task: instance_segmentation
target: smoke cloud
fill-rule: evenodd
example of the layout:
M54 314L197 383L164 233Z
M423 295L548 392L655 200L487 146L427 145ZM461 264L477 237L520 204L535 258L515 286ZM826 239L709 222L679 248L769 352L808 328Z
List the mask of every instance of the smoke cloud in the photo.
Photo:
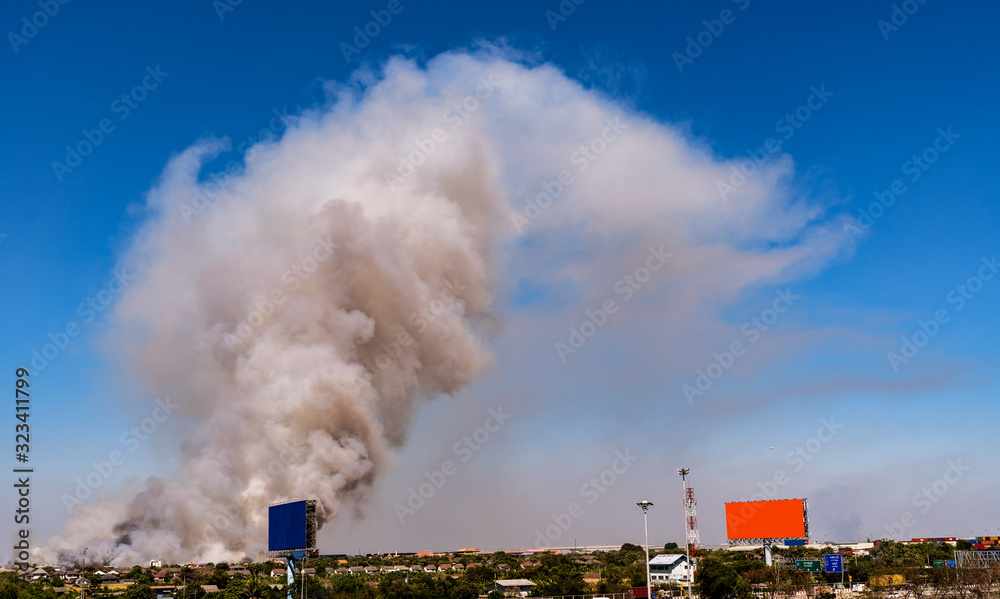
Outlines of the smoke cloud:
M137 276L114 309L108 345L127 373L178 405L179 465L171 479L150 478L139 486L79 505L46 551L53 554L86 546L123 566L158 557L171 561L238 559L264 549L267 504L315 497L321 525L334 521L345 499L363 496L402 445L419 404L470 385L491 364L490 341L503 331L496 311L518 277L570 284L581 296L607 294L587 283L595 272L624 272L653 245L675 255L664 277L678 314L705 296L732 298L751 285L812 273L840 253L845 241L836 224L823 219L826 206L796 196L789 182L794 168L787 156L764 165L724 202L717 182L729 181L737 161L725 161L685 134L580 85L549 64L528 64L506 50L445 53L422 66L401 58L389 60L378 74L360 70L348 84L328 84L329 105L289 118L282 137L247 149L244 170L205 176L205 165L230 147L227 140L205 139L171 159L147 200L148 218L123 260Z

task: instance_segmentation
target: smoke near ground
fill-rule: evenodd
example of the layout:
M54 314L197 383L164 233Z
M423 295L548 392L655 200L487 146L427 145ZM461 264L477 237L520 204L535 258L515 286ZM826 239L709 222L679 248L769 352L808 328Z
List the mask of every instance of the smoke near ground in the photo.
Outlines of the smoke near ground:
M267 504L315 497L320 524L333 522L345 499L363 496L407 439L408 428L421 403L463 389L492 363L488 344L503 330L497 308L518 276L565 283L588 295L586 280L596 272L622 272L653 245L677 257L662 280L674 290L678 311L705 296L731 298L750 285L812 273L839 253L846 240L837 226L821 220L826 207L794 196L789 185L792 161L781 157L761 167L723 202L717 183L731 181L739 161L726 162L674 129L581 86L550 65L525 63L504 50L444 53L422 66L403 59L390 60L378 74L362 70L347 84L328 84L328 106L289 118L282 138L247 149L243 171L208 176L203 166L228 148L226 140L205 139L171 159L148 199L148 220L123 259L137 275L114 310L108 344L130 376L178 405L179 468L169 480L150 478L141 486L79 505L45 551L48 557L75 555L84 546L122 566L157 557L172 561L237 559L264 549Z

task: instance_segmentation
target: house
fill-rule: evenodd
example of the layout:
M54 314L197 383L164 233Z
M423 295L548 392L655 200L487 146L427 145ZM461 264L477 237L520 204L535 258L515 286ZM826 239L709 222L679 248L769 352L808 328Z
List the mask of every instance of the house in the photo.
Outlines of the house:
M316 572L314 568L305 568L301 570L301 574L304 575L311 576L316 574Z
M437 567L435 565L431 564L424 567L424 571L429 572L433 572L437 571Z
M101 576L101 585L108 585L119 584L119 578L117 574L106 573Z
M74 585L82 588L87 587L91 585L90 581L85 577L81 575L73 583Z
M206 593L210 593L219 592L219 588L215 585L201 585L201 587Z
M41 568L38 568L28 573L27 577L32 581L40 580L44 580L48 578L48 572Z
M691 573L686 556L682 554L661 554L656 556L649 561L649 570L652 583L689 583L691 579Z
M151 560L148 567L151 568L158 568L156 569L162 568L162 561L160 560Z
M487 592L498 590L502 592L507 596L517 596L526 597L535 584L529 580L525 579L509 579L505 580L496 580L487 587Z
M379 567L375 566L369 566L365 567L365 572L369 574L374 574L379 572Z
M410 571L417 572L423 571L423 569L421 566L417 565L414 565L410 567Z
M364 574L366 570L365 569L364 567L360 566L349 567L349 572L352 574Z
M174 578L177 574L181 573L179 568L166 568L161 570L154 575L154 582L166 582Z
M350 570L344 567L340 567L335 569L335 574L349 574Z
M271 570L270 575L275 578L286 577L287 573L286 569L275 568Z
M457 563L452 565L453 569L458 570L465 570L465 566L461 563Z
M168 596L173 594L176 589L176 585L161 585L159 586L151 586L150 589L155 592L158 598Z

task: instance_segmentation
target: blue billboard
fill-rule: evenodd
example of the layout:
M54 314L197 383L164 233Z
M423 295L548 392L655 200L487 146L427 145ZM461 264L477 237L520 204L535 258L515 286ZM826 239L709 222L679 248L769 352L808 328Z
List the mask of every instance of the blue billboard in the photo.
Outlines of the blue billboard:
M310 517L314 518L314 512L315 504L311 505L304 500L269 507L268 522L268 551L280 551L311 548L315 543L315 539L309 539L316 534L309 535L309 525Z
M824 554L825 570L828 573L842 573L843 571L842 556L838 554Z

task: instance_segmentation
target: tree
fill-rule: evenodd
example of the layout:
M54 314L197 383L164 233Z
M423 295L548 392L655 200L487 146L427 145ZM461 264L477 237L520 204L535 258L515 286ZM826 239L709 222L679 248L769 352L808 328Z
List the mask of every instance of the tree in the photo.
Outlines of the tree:
M446 595L447 599L477 599L480 593L479 587L470 581L460 578L462 579L455 580L453 585L448 591Z
M699 564L696 583L701 599L752 599L753 595L750 584L738 574L734 568L720 559L712 557L701 559Z
M666 543L664 546L664 552L669 552L678 550L679 548L678 544L673 542L669 542L671 543Z
M127 586L124 592L118 597L121 599L156 599L156 593L147 585L133 584Z
M230 579L225 570L215 570L211 576L207 580L205 584L213 585L217 586L220 590L224 590L229 583Z
M499 590L494 590L487 593L486 599L505 599L505 596L503 592Z
M464 578L478 585L482 585L484 586L497 579L497 574L494 569L486 566L476 566L465 570Z

